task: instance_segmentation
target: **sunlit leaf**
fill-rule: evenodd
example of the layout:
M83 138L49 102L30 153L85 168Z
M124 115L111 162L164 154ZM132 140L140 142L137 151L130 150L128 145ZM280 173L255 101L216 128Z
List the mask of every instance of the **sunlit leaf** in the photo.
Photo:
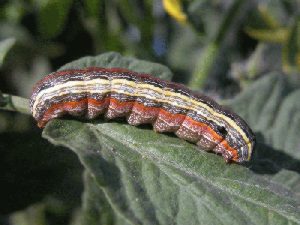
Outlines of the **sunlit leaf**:
M289 29L287 28L280 28L272 30L268 30L254 29L249 27L245 29L245 31L249 36L260 41L264 41L276 43L282 43L286 42L287 39L289 34Z
M187 21L187 17L185 13L183 11L181 3L181 0L163 0L163 5L166 12L176 20L181 23L186 23Z

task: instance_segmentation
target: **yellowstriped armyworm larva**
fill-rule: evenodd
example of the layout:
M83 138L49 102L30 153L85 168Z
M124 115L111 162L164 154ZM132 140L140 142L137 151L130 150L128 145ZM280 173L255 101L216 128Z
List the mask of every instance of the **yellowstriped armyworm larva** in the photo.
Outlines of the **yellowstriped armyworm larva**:
M45 77L34 86L30 102L31 109L33 116L38 122L39 127L44 127L49 120L68 114L72 116L93 119L103 114L105 118L112 119L119 117L126 117L129 124L134 126L147 123L152 124L155 131L160 132L173 132L179 137L190 142L195 143L202 149L221 154L227 162L233 161L238 162L249 161L255 144L255 136L244 120L234 113L218 104L206 96L193 92L183 85L159 79L146 74L142 74L119 68L103 68L91 67L83 69L73 69L51 73Z

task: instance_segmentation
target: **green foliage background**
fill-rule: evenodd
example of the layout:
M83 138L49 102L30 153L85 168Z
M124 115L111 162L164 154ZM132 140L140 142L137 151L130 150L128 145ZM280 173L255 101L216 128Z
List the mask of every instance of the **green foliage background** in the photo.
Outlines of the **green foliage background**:
M204 0L182 1L184 11L188 17L188 24L184 25L177 23L165 13L160 0L122 0L118 1L98 0L55 0L29 1L13 0L0 3L0 109L0 141L1 189L0 196L0 224L300 224L300 134L298 16L299 2L282 0L257 2L240 0L208 1ZM33 84L46 74L59 69L82 68L87 66L121 67L186 84L222 101L245 119L255 132L258 142L252 161L244 165L226 164L220 156L199 150L193 145L170 135L153 133L150 126L132 127L123 122L96 120L91 122L61 119L52 121L41 133L28 113L28 100L1 93L12 94L29 98Z

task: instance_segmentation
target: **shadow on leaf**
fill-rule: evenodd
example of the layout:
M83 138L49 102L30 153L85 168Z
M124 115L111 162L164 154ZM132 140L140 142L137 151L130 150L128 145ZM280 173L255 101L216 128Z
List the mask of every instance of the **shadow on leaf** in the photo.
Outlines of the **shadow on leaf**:
M255 151L253 155L253 158L250 163L248 163L247 167L254 172L260 174L275 174L279 172L280 170L285 169L294 171L298 173L300 173L300 160L298 160L287 154L282 150L278 149L274 149L272 146L268 145L263 141L263 137L261 133L257 133L259 134L256 134L258 142L257 143Z

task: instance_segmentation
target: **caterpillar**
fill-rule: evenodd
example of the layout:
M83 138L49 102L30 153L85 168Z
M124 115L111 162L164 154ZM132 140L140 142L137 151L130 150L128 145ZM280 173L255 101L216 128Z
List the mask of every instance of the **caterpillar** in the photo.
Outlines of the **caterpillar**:
M72 116L93 119L103 114L105 118L112 119L119 117L125 117L130 125L151 124L156 132L173 132L180 138L196 144L202 149L214 152L223 156L226 162L238 162L249 161L255 144L255 137L250 128L242 118L205 96L190 90L184 85L162 80L147 74L143 74L120 68L106 68L91 67L82 69L72 69L51 73L42 79L34 85L30 103L30 109L40 128L44 127L52 119L68 114Z

